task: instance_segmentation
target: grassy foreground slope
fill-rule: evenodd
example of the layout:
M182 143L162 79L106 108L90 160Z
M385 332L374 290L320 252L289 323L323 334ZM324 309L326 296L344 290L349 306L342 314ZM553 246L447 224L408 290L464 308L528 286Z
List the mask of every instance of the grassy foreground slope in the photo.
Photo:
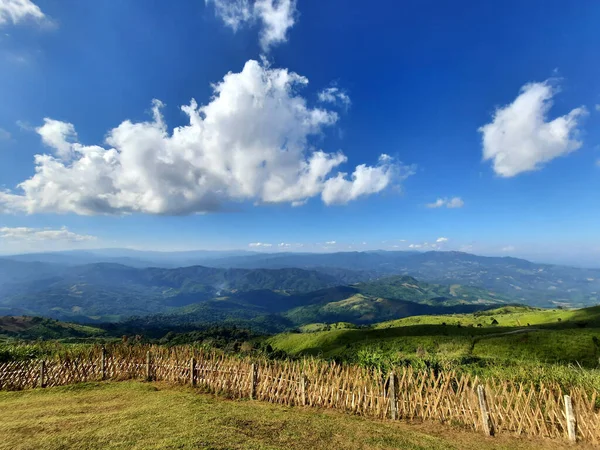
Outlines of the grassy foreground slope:
M115 383L91 383L51 389L0 393L0 449L123 449L194 448L217 449L437 449L502 449L567 448L563 443L544 440L528 440L505 436L486 438L481 435L434 423L414 425L376 421L329 411L289 407L249 401L232 401L198 393L188 388L132 382Z

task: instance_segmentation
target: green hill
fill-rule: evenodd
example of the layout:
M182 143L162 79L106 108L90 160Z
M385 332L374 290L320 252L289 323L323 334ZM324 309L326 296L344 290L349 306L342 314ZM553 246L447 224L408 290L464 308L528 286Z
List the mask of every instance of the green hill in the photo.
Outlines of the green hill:
M56 320L37 317L18 316L0 316L0 337L30 340L43 339L89 338L101 337L106 335L106 331L100 328L78 324L61 322Z
M510 327L522 327L530 325L556 325L573 326L578 323L585 324L590 327L600 327L600 306L574 310L554 309L545 309L523 306L505 306L499 308L468 314L455 314L451 316L434 316L430 315L409 317L377 324L375 328L392 328L401 326L420 325L438 325L445 323L454 325L459 324L464 325L489 326L494 319L498 322L497 326Z
M490 290L457 284L449 285L442 285L425 283L409 276L394 276L379 279L374 281L359 283L354 285L360 292L366 295L390 299L397 299L435 306L441 305L448 306L463 304L499 304L508 303L512 300L510 296L501 295Z
M526 307L507 306L492 310L482 311L469 314L431 315L417 316L375 324L369 327L349 328L318 324L304 327L302 333L283 333L267 339L273 348L294 356L313 355L367 364L388 361L440 365L452 368L468 366L484 368L494 367L499 369L520 364L524 367L531 363L551 363L580 365L589 368L598 368L600 353L600 306L576 310L544 310Z

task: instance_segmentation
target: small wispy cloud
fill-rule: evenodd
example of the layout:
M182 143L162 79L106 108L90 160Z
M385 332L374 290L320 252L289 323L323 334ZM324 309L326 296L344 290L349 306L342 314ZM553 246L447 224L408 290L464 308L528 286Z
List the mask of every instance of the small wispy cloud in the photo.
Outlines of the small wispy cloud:
M249 243L248 246L254 248L267 248L272 247L272 244L268 243L254 242L253 243Z
M326 241L325 244L328 245L335 245L336 243L336 241Z
M215 11L216 16L220 18L226 26L230 27L234 32L245 25L260 22L261 26L260 37L260 44L263 51L268 52L273 45L287 41L287 36L288 30L294 26L296 13L296 0L258 0L251 2L248 0L206 0L207 4L214 3Z
M509 245L504 247L500 250L503 252L512 252L516 250L515 246Z
M464 201L459 197L454 197L450 198L438 198L435 202L425 205L429 208L439 208L443 207L450 208L460 208L464 206Z
M21 120L17 120L16 123L17 126L23 131L35 131L35 127L28 122L26 121Z
M0 227L0 239L4 239L14 241L55 241L78 242L96 240L95 236L79 234L70 231L66 226L59 229L39 228L17 227Z
M413 243L408 245L408 248L413 249L418 249L434 251L441 250L444 246L443 244L447 243L450 239L446 237L438 237L435 242L431 242Z
M11 138L11 133L6 130L2 128L0 128L0 141L9 141Z
M343 91L337 87L330 87L325 89L318 93L318 98L320 102L336 104L339 103L346 107L350 106L351 102L350 98L347 93Z

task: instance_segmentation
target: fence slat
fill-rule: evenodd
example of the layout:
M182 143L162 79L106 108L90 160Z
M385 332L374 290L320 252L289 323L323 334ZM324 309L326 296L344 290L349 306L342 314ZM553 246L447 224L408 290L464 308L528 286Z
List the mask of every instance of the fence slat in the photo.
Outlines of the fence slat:
M484 386L480 384L477 387L477 391L479 403L481 414L481 420L484 433L487 436L494 436L494 429L490 419L489 409L488 407Z
M575 417L573 413L572 403L571 398L568 394L564 396L565 410L565 414L567 422L568 438L569 442L576 442L576 426Z

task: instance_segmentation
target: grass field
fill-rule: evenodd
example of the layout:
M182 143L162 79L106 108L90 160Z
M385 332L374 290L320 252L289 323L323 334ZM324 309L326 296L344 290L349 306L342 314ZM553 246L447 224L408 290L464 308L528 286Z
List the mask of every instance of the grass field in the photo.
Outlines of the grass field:
M376 348L385 352L396 352L408 356L422 353L443 355L447 358L475 356L482 358L524 360L557 363L578 363L591 368L598 366L599 350L594 343L593 337L600 337L600 329L533 330L526 332L511 334L511 330L499 329L497 333L470 333L466 330L448 326L443 328L435 326L413 326L383 329L338 330L309 333L284 333L269 339L269 343L275 348L293 355L320 355L324 357L349 357L363 348Z
M50 389L15 392L0 392L0 449L156 449L160 448L249 449L476 449L505 449L566 448L565 443L545 440L531 440L507 436L490 438L437 423L419 424L381 422L329 411L287 407L245 400L235 401L196 392L188 388L135 382L90 383Z
M525 382L556 381L566 386L582 385L592 389L600 389L600 307L577 310L543 310L534 308L509 306L486 312L440 316L418 316L376 324L370 327L326 326L322 324L304 328L302 333L283 333L269 338L268 342L273 348L294 356L310 355L368 365L395 364L409 364L415 366L466 371L480 375L492 375Z
M451 325L460 324L464 326L472 326L492 327L491 322L496 319L498 327L519 327L544 325L549 326L580 322L586 322L591 326L600 326L600 306L574 310L554 309L546 309L518 306L507 306L491 310L470 314L414 316L396 320L378 323L374 328L389 328L416 325L440 325L444 323Z

